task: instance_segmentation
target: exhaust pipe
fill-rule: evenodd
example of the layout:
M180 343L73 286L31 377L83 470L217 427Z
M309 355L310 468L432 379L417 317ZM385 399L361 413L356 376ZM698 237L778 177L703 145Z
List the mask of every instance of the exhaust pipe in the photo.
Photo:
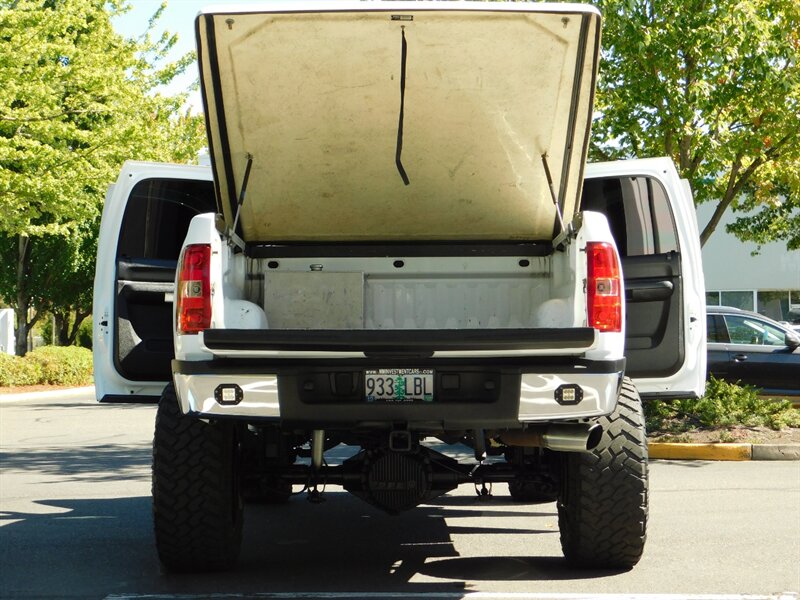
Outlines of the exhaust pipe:
M501 434L500 438L506 445L526 447L541 447L556 451L567 452L590 452L598 445L602 437L603 431L602 426L596 423L592 424L568 424L552 424L548 426L529 428L525 430L517 430L507 431Z

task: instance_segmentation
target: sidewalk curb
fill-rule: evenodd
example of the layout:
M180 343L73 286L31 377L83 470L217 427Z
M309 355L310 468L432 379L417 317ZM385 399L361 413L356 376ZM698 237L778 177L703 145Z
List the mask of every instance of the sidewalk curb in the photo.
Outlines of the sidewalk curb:
M800 460L800 445L794 444L757 444L735 443L673 443L653 442L648 444L649 456L652 459L679 460L739 461L760 460Z
M96 388L92 385L83 387L73 388L62 388L51 390L32 392L10 393L8 394L0 393L0 404L28 400L70 399L88 394L94 394Z
M752 460L800 460L800 445L768 445L753 445L752 452Z

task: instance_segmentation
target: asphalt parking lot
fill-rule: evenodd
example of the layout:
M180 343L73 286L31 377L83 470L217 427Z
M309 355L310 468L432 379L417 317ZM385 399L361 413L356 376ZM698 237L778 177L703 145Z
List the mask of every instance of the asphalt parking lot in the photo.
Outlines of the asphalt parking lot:
M324 503L312 506L301 494L284 506L247 506L246 531L240 568L228 574L168 575L160 571L152 543L149 497L149 467L154 407L150 405L97 405L89 395L72 398L0 402L0 444L2 455L0 490L0 598L234 598L301 597L448 598L477 597L529 598L648 597L653 594L677 594L681 597L796 597L800 584L800 462L652 461L651 466L651 506L648 545L640 565L627 572L590 572L569 570L561 558L555 504L520 505L510 502L504 486L495 486L492 499L483 503L469 487L393 518L334 488L327 489Z

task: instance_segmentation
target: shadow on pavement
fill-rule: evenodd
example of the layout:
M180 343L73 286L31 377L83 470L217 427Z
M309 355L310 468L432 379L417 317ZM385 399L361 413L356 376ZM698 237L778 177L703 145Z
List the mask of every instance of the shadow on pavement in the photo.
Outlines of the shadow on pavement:
M395 592L411 594L441 592L458 596L470 589L469 581L492 580L506 581L592 578L601 575L569 570L560 556L517 557L498 555L497 547L513 546L513 536L528 536L532 555L537 551L536 541L558 533L542 523L555 521L555 504L520 506L509 501L504 486L496 486L495 496L484 502L474 495L451 495L397 516L389 516L335 487L325 493L322 505L311 505L302 494L281 505L246 505L245 532L239 569L221 574L177 575L161 573L153 542L150 496L37 500L26 512L0 512L0 598L104 598L110 594L236 594L243 595L270 592ZM109 482L148 480L151 456L149 443L84 445L79 447L22 449L0 454L4 475L34 477L42 483L79 482L87 495L101 495ZM469 547L470 557L461 557L453 544L454 536ZM484 552L493 547L495 556L474 556ZM519 519L529 517L528 526L519 527Z
M145 475L149 477L151 458L151 444L101 444L101 445L66 448L53 448L45 447L33 449L17 450L10 452L0 452L0 460L4 473L19 472L32 472L48 476L58 476L61 481L113 481L125 478Z
M459 557L450 534L475 534L483 536L554 535L553 530L517 529L502 526L505 519L521 514L503 511L485 513L487 527L449 526L444 518L473 517L481 513L482 505L472 512L465 507L451 509L427 505L392 518L341 491L328 492L322 506L311 505L300 495L282 506L247 505L243 551L238 569L230 573L190 575L161 574L153 544L149 497L98 499L42 500L38 505L44 513L4 513L0 551L3 574L0 584L0 598L103 598L110 594L249 594L269 592L446 592L458 595L467 590L468 580L528 580L583 579L612 574L570 571L561 557ZM431 580L419 581L420 574Z

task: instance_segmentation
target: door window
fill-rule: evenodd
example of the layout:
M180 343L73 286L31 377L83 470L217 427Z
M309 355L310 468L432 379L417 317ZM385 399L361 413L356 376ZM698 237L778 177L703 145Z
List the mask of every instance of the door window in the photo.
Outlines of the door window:
M785 346L785 333L781 330L763 321L747 316L730 316L726 315L725 319L731 343L773 346Z
M621 256L642 256L679 251L676 227L672 215L666 192L661 183L649 177L615 177L611 178L588 179L584 182L582 209L600 212L606 215Z
M724 320L719 316L709 314L707 317L707 343L725 343L729 342L726 330Z
M196 214L216 211L212 181L206 181L175 179L154 179L142 180L133 188L127 204L118 245L118 257L157 260L177 261L181 246L191 220Z

